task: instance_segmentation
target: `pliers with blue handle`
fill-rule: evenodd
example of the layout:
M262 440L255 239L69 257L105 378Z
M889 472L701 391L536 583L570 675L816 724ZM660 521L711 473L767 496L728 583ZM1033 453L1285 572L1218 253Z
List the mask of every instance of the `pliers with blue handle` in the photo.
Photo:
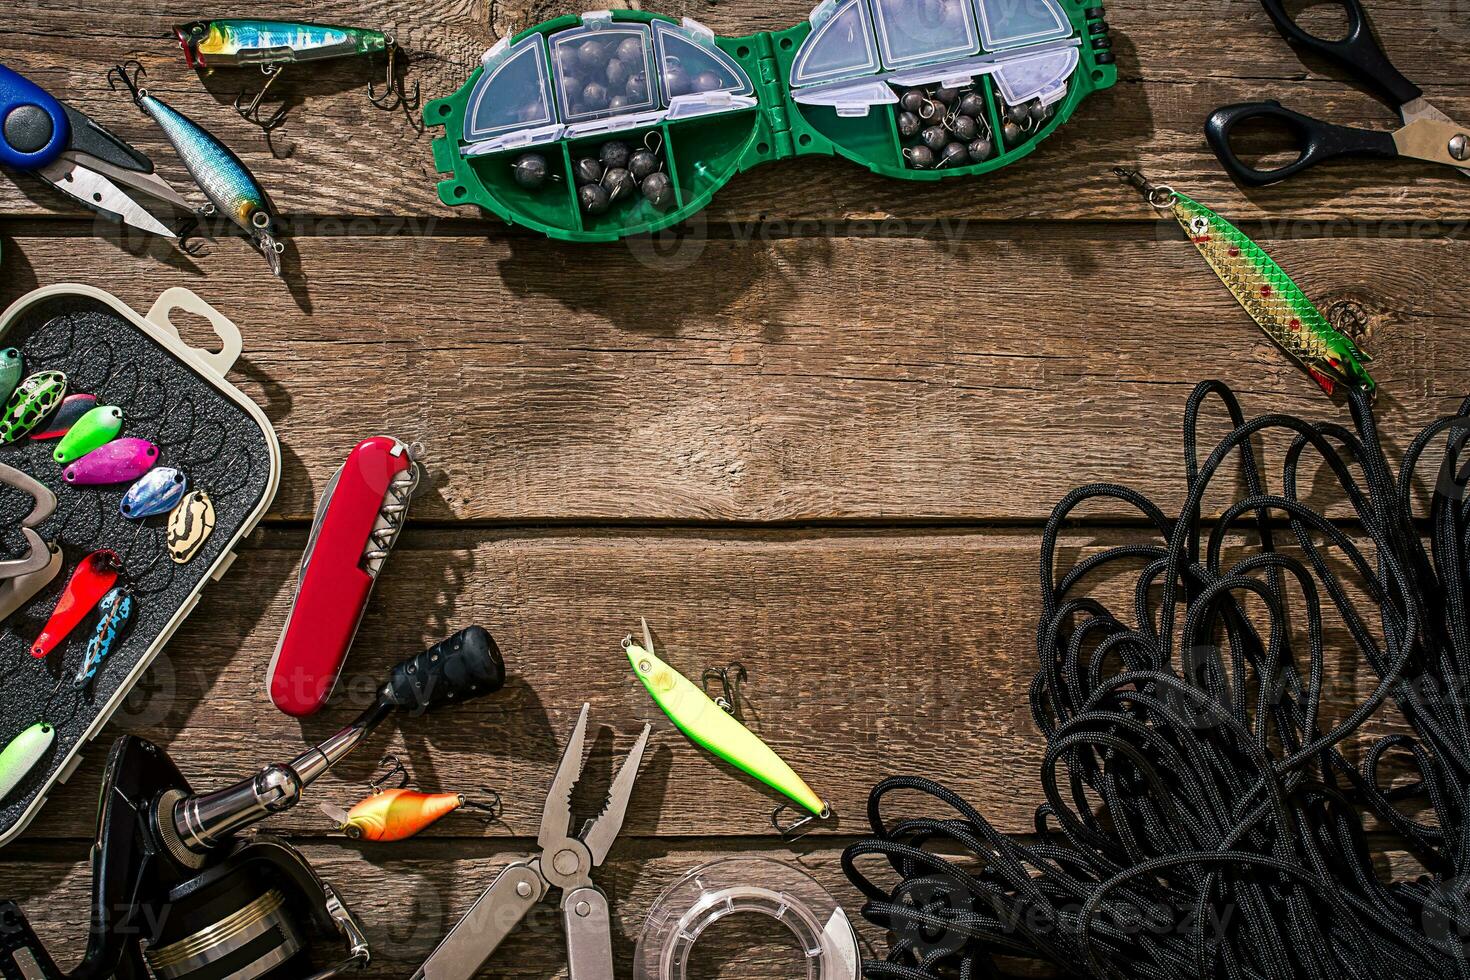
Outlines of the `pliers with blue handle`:
M22 75L0 64L0 164L32 173L92 209L116 217L130 225L172 239L176 234L152 216L119 184L188 212L194 208L156 173L149 158L81 112L70 107Z

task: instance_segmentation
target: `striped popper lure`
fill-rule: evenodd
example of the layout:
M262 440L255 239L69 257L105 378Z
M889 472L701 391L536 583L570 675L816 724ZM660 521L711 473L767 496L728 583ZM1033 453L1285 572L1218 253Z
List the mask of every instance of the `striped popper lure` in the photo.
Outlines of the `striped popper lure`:
M365 28L258 19L221 19L196 21L174 27L189 66L206 71L223 66L259 66L268 80L247 104L243 91L235 100L234 107L245 118L268 132L283 123L288 108L284 104L268 116L261 115L261 106L269 89L281 76L286 65L342 58L387 55L387 77L382 93L373 82L369 84L368 99L381 109L418 108L419 90L416 83L412 96L405 92L398 71L400 50L394 37L382 31Z
M624 639L622 646L634 671L654 700L676 726L693 742L783 794L812 816L784 828L777 821L783 807L773 814L772 821L784 835L816 818L825 819L830 816L830 808L785 761L763 741L717 704L698 686L663 661L657 654L652 634L644 620L642 644L630 636Z
M223 214L244 231L266 259L274 275L283 278L281 258L284 246L276 237L276 217L268 198L254 177L234 153L202 127L140 86L143 69L136 61L114 67L109 73L109 83L114 89L119 81L128 89L136 105L157 123L210 203L201 213L206 217Z
M177 26L175 31L190 66L198 68L311 61L388 52L391 39L381 31L349 27L260 19L216 19L197 21Z
M1217 213L1166 185L1152 185L1139 173L1118 168L1114 173L1143 193L1152 207L1172 214L1210 266L1268 337L1300 366L1331 397L1341 385L1373 395L1377 386L1364 365L1373 359L1344 334L1337 330L1282 268L1261 247Z

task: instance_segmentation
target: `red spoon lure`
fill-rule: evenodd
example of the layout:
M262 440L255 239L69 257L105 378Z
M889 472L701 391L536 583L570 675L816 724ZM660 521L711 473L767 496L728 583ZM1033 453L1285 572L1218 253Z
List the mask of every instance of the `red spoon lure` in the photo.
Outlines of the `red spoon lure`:
M122 564L117 554L110 550L100 550L87 555L74 571L45 626L31 647L31 655L37 659L47 657L88 616L117 581Z

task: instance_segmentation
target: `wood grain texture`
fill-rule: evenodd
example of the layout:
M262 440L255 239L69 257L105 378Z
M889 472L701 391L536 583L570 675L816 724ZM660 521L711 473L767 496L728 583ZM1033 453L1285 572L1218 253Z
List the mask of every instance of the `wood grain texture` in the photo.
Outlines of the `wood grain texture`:
M656 728L624 834L631 837L771 837L768 814L780 797L698 749L675 731L633 676L618 642L645 616L660 634L670 663L692 677L735 660L748 666L750 723L840 814L817 833L862 834L869 788L887 775L922 773L947 783L1007 832L1027 832L1041 797L1037 772L1045 745L1030 716L1027 690L1035 671L1039 540L1035 530L945 534L880 532L511 532L458 530L413 533L387 565L332 706L303 724L275 712L263 694L263 679L290 601L301 536L272 533L266 546L245 550L226 584L210 593L111 728L141 733L170 749L183 771L201 788L229 784L267 761L288 758L353 719L392 664L459 627L478 622L496 635L513 676L505 691L476 703L391 725L312 793L309 804L270 823L279 832L318 836L331 832L316 804L355 804L382 751L408 759L419 787L433 791L499 790L507 798L505 823L484 829L461 814L439 824L430 836L532 835L561 750L584 700L596 735L585 802L594 808L614 766L647 721ZM32 836L76 838L89 834L108 736L50 805ZM1375 680L1366 665L1337 653L1328 672L1325 718L1337 718L1369 692ZM1066 567L1102 546L1145 539L1139 533L1100 530L1063 537L1058 558ZM1130 581L1100 580L1093 592L1131 619ZM1387 709L1362 737L1382 733L1397 717ZM66 673L65 655L51 669Z
M450 851L411 844L389 852L330 844L310 844L303 849L319 873L337 889L365 926L375 959L359 977L401 979L410 976L504 865L524 854L525 843L463 843ZM611 896L616 976L632 977L632 956L646 916L664 888L700 864L742 853L720 848L688 847L672 850L658 843L622 842L595 879ZM86 863L48 849L43 856L0 859L0 878L19 899L30 920L63 968L73 964L86 937L86 924L76 911L87 907L90 883ZM741 915L716 926L695 949L690 975L705 980L798 980L807 976L805 962L793 947L794 940L774 921ZM550 903L538 906L503 945L482 975L503 978L566 978L568 974L560 912ZM858 907L858 896L841 874L838 850L807 847L799 852L777 849L761 850L761 856L796 863L850 908ZM321 943L323 962L342 949Z
M223 241L186 276L102 243L30 235L5 242L3 299L64 279L105 285L145 311L165 284L188 283L243 328L246 352L234 377L267 410L287 453L275 518L308 519L322 488L353 442L378 431L425 443L436 491L414 506L416 520L601 521L1038 520L1073 486L1092 481L1126 482L1175 508L1183 489L1181 410L1192 387L1203 378L1221 378L1242 394L1249 414L1279 410L1316 418L1347 418L1259 332L1171 222L1123 233L1095 226L1024 229L951 241L799 238L743 243L709 240L663 257L622 245L570 254L544 241L465 237L346 237L297 241L288 264L306 280L289 295L241 241ZM1370 310L1381 425L1397 447L1470 392L1470 297L1463 274L1470 248L1464 241L1292 239L1265 243L1319 302L1355 297ZM717 279L691 289L697 270L720 271Z
M721 232L762 219L832 221L890 216L908 222L904 235L939 218L947 222L1075 218L1136 221L1145 211L1106 176L1110 167L1134 162L1243 217L1282 221L1444 221L1460 226L1470 215L1462 175L1428 164L1339 165L1279 188L1241 195L1203 143L1202 122L1216 106L1268 97L1343 124L1389 129L1395 120L1385 106L1341 83L1341 74L1301 60L1277 35L1259 6L1234 0L1167 1L1108 5L1122 77L1116 89L1096 95L1039 153L994 177L924 186L882 179L844 161L808 158L779 163L736 177L702 219ZM222 69L202 82L184 65L169 28L207 12L172 2L122 9L96 0L20 0L0 30L0 47L8 63L125 136L153 157L165 175L188 188L183 172L151 123L107 87L103 75L112 62L137 57L148 67L152 91L202 122L239 153L289 216L378 215L474 218L475 210L448 211L437 199L429 139L412 118L372 109L361 90L376 69L357 62L318 67L281 82L281 91L296 105L292 121L269 143L228 108L241 89L257 85L258 71ZM391 26L414 55L413 73L427 98L445 95L460 87L495 37L581 8L542 2L458 0L299 3L275 1L253 5L250 14ZM1461 0L1440 0L1380 10L1377 25L1392 56L1451 116L1470 119L1470 22ZM809 15L808 0L715 3L675 0L649 9L696 18L726 36L788 27ZM32 178L7 176L0 179L0 214L73 214L65 200Z
M508 858L529 850L545 789L580 704L590 703L594 742L577 809L591 811L644 721L656 729L626 828L600 881L613 895L618 976L626 976L641 920L663 887L702 860L751 853L801 861L855 913L859 901L838 868L839 847L863 833L868 790L887 774L921 771L950 785L1008 832L1030 831L1044 743L1030 716L1041 522L1064 493L1089 481L1127 482L1175 510L1184 486L1179 412L1197 380L1219 376L1243 394L1247 409L1346 420L1260 335L1179 233L1107 172L1134 163L1244 224L1322 305L1351 298L1368 310L1389 457L1470 391L1469 196L1462 176L1427 164L1338 165L1270 190L1243 192L1229 182L1200 136L1206 113L1225 103L1272 97L1338 123L1388 129L1393 114L1328 66L1303 60L1275 34L1259 4L1230 0L1160 0L1109 5L1122 75L1030 158L991 177L929 185L881 179L839 159L790 159L736 177L682 234L597 248L560 245L438 201L427 133L406 115L374 111L362 90L378 66L347 62L291 73L281 83L293 116L269 144L228 107L260 75L247 68L196 79L168 34L171 24L226 12L389 26L406 45L426 100L457 89L495 38L578 8L539 0L266 0L245 11L205 10L173 0L130 6L87 0L18 0L0 20L0 58L142 147L180 188L191 186L157 129L103 79L111 63L141 58L151 88L236 148L275 198L292 241L283 288L241 241L223 240L196 260L97 221L27 175L0 175L0 306L36 287L70 280L103 286L143 312L167 286L188 285L242 326L246 352L233 378L276 424L286 457L281 491L269 518L22 842L0 852L0 896L20 899L54 950L75 950L83 937L96 792L110 738L131 730L164 744L200 788L224 785L348 722L392 663L472 621L494 631L514 674L505 692L449 713L392 724L271 829L290 835L366 920L377 957L368 977L407 977ZM262 690L317 497L353 442L378 432L424 442L431 479L374 595L336 701L303 724L272 710ZM738 659L749 667L753 724L839 812L796 852L781 849L766 821L776 796L686 742L633 680L617 641L646 614L687 674ZM384 750L403 753L420 788L505 794L505 821L487 828L459 813L403 846L355 846L332 834L316 803L351 805ZM1464 0L1375 5L1377 30L1399 66L1451 115L1470 120L1470 9ZM778 941L734 928L701 950L697 976L775 980L805 975ZM789 27L808 14L812 0L669 0L648 9L697 18L725 36ZM487 976L566 977L560 923L550 905L510 941ZM1373 687L1373 675L1331 635L1325 717L1341 717ZM1095 507L1063 540L1063 561L1138 535ZM1402 723L1388 712L1350 742L1350 753ZM186 340L210 339L203 324L184 323ZM1206 503L1216 513L1233 479Z

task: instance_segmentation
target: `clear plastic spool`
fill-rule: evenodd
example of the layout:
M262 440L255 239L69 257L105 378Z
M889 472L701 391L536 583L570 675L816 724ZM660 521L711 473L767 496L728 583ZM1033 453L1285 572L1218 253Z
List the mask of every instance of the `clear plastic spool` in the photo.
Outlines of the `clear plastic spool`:
M633 980L689 980L689 958L702 935L717 922L731 915L752 913L773 919L793 935L806 962L808 980L858 980L862 966L857 936L845 912L815 879L791 865L765 858L731 858L698 867L665 890L646 919L634 956Z

